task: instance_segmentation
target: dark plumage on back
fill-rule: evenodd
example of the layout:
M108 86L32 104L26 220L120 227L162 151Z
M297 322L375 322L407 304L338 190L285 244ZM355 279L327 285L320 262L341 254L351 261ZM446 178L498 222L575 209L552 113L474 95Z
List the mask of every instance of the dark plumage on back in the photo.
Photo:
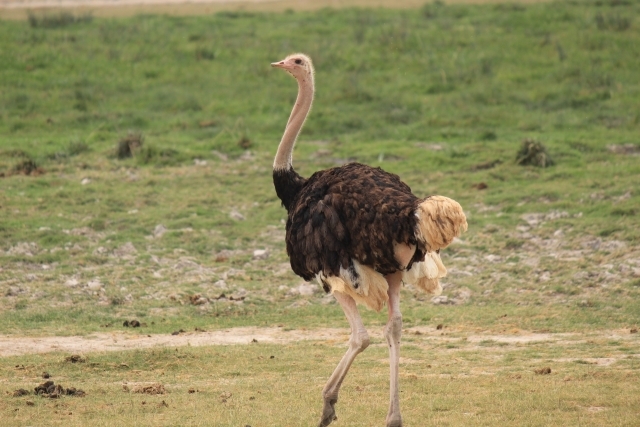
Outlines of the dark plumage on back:
M292 170L274 172L274 182L277 192L288 212L286 239L287 250L293 271L308 281L321 272L326 276L339 276L341 266L344 270L353 269L352 259L370 267L384 275L403 269L394 257L394 243L404 243L419 246L413 261L424 259L424 249L415 238L417 218L415 212L420 200L412 194L410 188L396 175L360 163L352 163L344 166L317 172L305 181Z

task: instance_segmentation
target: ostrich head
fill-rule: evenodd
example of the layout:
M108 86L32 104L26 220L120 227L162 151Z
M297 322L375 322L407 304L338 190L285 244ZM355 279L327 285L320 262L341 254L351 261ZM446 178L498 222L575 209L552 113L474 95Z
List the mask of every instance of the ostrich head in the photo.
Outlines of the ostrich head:
M283 61L271 63L272 67L282 68L288 72L298 80L304 81L309 79L313 82L314 70L311 59L307 56L300 53L288 55Z

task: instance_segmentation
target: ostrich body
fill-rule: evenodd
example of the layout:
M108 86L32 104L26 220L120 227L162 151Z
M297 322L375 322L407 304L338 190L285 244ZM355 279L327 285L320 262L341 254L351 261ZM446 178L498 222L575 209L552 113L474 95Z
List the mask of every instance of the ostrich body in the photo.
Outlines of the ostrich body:
M361 303L379 312L386 303L388 310L388 321L384 330L390 353L390 404L386 422L387 427L402 427L399 403L398 370L402 320L399 299L402 282L411 283L429 293L440 294L439 278L446 276L446 269L440 259L439 250L445 247L468 226L461 205L448 198L436 195L420 200L398 176L363 164L353 163L317 172L307 179L296 173L292 165L292 153L298 135L311 108L314 92L314 70L310 58L302 54L293 54L271 66L286 70L297 79L299 91L274 161L273 178L276 191L288 213L286 228L286 246L293 271L306 280L317 279L326 291L332 293L342 308L351 328L349 347L322 391L324 405L319 427L328 426L335 418L335 407L340 387L355 357L369 345L369 338L355 303Z

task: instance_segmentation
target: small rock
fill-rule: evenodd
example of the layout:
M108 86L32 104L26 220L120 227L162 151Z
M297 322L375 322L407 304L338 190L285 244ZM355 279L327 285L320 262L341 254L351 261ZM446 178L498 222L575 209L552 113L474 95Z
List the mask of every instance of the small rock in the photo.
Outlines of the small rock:
M70 287L77 287L80 283L77 279L73 278L69 279L64 283L64 285Z
M102 284L99 280L95 279L88 282L87 287L90 289L88 290L97 291L104 289Z
M131 242L126 243L115 250L114 251L114 255L118 257L124 257L131 256L137 253L137 250Z
M235 209L233 209L229 214L230 218L237 221L241 221L245 220L245 217L240 212Z
M471 292L468 288L464 287L459 289L455 291L455 295L452 299L453 303L456 304L463 304L469 301L471 297L472 293Z
M227 282L226 284L225 280L218 280L212 285L216 288L221 289L227 289L228 287Z
M81 181L81 185L86 185L92 182L91 181L89 178L83 178Z
M153 235L155 238L159 238L163 236L168 230L167 229L163 224L159 224L154 228Z
M432 303L436 305L440 305L455 304L455 302L451 300L446 296L445 295L441 295L439 296L433 297L431 300Z
M106 255L108 252L109 251L105 248L101 246L99 246L93 251L93 255Z
M267 250L263 249L257 249L253 251L253 259L256 260L263 260L268 258L269 257L269 253Z
M307 283L302 283L296 288L294 288L300 296L311 296L319 289L318 285L311 284Z

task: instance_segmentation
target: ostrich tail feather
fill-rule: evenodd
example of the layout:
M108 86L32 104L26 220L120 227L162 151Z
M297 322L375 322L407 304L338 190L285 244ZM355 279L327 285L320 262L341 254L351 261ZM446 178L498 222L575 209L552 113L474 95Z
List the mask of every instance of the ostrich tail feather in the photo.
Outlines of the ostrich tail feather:
M439 253L435 252L428 252L425 256L425 260L413 264L412 268L404 272L403 277L403 281L414 285L423 291L429 294L439 295L443 292L439 280L447 275L447 271L441 260Z
M351 296L356 302L378 312L383 308L388 299L388 284L384 276L377 272L372 268L352 260L356 274L355 278L350 271L340 268L340 277L332 276L326 276L320 272L317 277L320 283L326 283L331 289L331 293L336 292Z
M446 247L468 227L466 217L460 204L454 200L443 196L436 195L428 198L418 205L416 213L418 218L417 235L418 239L425 243L428 252L436 251Z

